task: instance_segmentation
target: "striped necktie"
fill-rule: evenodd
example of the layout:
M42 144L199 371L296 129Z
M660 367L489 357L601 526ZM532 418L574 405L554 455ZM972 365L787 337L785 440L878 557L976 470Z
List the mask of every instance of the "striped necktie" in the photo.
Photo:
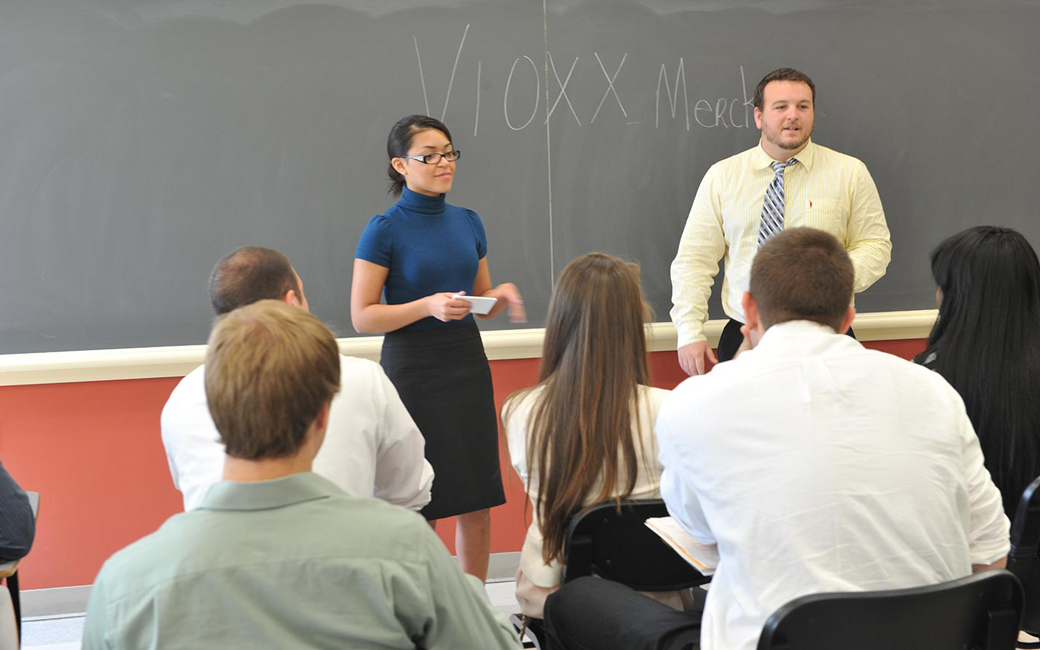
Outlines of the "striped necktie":
M773 162L772 167L775 173L774 178L766 189L762 212L758 237L758 242L760 247L770 238L783 230L784 214L784 172L787 167L798 161L794 157L785 162Z

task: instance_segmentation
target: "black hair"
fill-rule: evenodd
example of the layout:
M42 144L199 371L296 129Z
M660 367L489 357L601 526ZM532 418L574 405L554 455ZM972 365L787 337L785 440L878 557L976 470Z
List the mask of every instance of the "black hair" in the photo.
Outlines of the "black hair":
M424 130L431 129L439 130L448 138L449 142L453 142L451 134L445 124L438 119L423 115L409 115L399 120L392 128L388 137L387 143L389 186L388 193L395 197L400 196L405 186L405 179L392 165L392 159L407 155L415 134Z
M960 393L981 444L985 463L1002 495L1005 511L1011 516L1024 489L1040 472L1040 332L1040 262L1027 240L1013 229L981 225L961 232L943 240L931 255L932 274L942 294L938 319L929 337L927 350L916 358L939 373Z
M213 269L209 282L209 293L212 304L218 316L263 299L282 300L288 291L294 290L297 294L301 293L294 269L284 254L269 248L247 246L237 249L220 260Z

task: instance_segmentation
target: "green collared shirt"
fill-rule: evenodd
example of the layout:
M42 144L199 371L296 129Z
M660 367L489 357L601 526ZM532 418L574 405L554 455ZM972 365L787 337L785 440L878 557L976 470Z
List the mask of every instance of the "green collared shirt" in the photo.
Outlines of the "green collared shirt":
M492 608L478 580L461 573L441 542L418 514L376 500L348 497L335 485L313 473L301 473L270 481L243 483L225 481L212 486L199 510L173 516L156 532L119 551L105 563L95 583L88 609L83 649L178 649L285 648L488 649L521 647L506 617Z

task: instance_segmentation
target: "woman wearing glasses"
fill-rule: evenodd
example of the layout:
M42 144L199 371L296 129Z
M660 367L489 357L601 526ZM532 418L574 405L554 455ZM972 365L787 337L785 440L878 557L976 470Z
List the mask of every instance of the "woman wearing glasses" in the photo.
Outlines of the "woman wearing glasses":
M469 303L457 296L480 296L498 299L491 311L480 318L492 318L508 308L511 320L522 321L525 317L521 296L513 283L492 286L487 257L487 239L480 218L472 211L447 204L444 197L451 189L459 156L446 125L433 118L414 114L395 123L388 138L390 193L401 198L385 213L370 219L355 252L351 300L351 319L358 333L385 333L381 362L426 440L426 457L436 471L431 503L421 512L434 525L437 520L457 514L456 543L461 569L485 581L490 551L490 507L505 503L499 463L497 425L490 371Z

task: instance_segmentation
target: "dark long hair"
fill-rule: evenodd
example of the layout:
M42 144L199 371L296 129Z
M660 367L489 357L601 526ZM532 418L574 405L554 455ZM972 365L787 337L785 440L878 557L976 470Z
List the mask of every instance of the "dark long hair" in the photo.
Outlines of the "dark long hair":
M451 134L445 124L438 119L422 115L409 115L399 120L392 128L387 140L388 168L388 174L390 181L388 193L396 197L401 195L405 184L405 179L392 165L392 159L407 155L415 134L428 129L435 129L441 131L447 138L449 142L453 142Z
M931 271L941 293L939 316L929 338L927 349L918 359L941 374L961 395L980 441L987 467L1002 495L1005 510L1011 517L1024 488L1040 474L1040 331L1040 263L1033 248L1020 233L1004 227L978 226L948 237L932 252Z
M573 260L562 272L551 299L546 327L539 384L542 389L530 413L527 450L528 465L539 478L535 505L543 536L543 560L561 559L568 520L587 507L612 499L628 498L635 486L640 460L648 466L639 425L639 386L651 382L644 330L649 311L641 292L638 266L607 254L590 253ZM518 401L533 389L511 395L505 407L505 420Z

